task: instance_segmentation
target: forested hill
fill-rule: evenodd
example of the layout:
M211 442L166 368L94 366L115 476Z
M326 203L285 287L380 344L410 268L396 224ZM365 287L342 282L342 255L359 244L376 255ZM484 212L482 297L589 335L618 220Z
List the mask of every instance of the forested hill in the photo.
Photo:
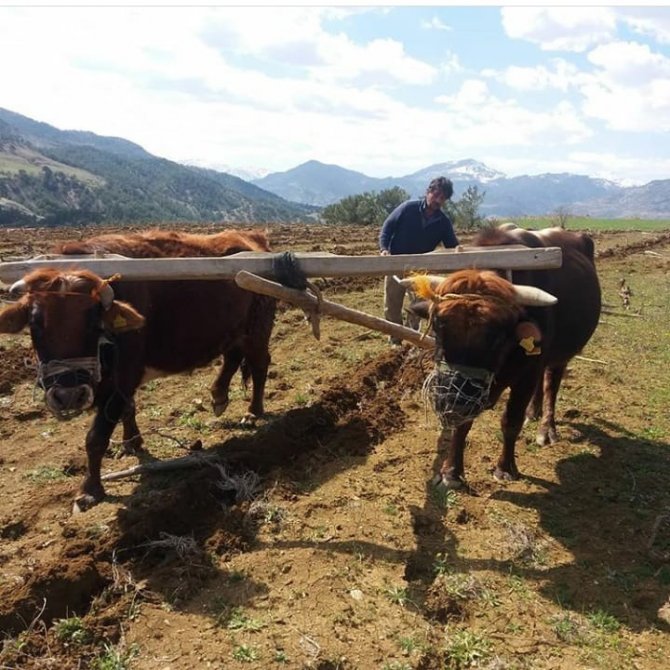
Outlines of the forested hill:
M287 222L309 219L316 207L291 202L231 175L183 165L151 155L140 146L126 140L79 131L64 131L0 108L0 226L35 225L68 225L84 223L120 223L170 221L212 221L248 223Z

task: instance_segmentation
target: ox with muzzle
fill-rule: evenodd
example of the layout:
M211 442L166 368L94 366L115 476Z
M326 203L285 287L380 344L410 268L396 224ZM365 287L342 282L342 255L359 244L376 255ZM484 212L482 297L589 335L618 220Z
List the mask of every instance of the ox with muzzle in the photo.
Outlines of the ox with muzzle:
M37 360L38 385L44 389L47 408L60 420L67 420L90 408L96 413L86 437L87 472L74 507L78 512L100 502L105 494L101 479L101 463L116 425L122 421L124 448L139 450L143 441L136 421L134 395L140 385L153 378L190 371L208 365L219 356L224 362L211 388L213 410L219 416L228 404L230 382L239 369L245 382L250 378L254 386L247 416L258 417L264 414L264 392L270 358L269 341L274 321L276 300L240 289L233 281L223 279L187 281L118 281L118 276L105 280L86 270L36 270L14 284L11 291L19 300L0 311L0 333L17 333L28 326ZM241 251L270 251L264 233L228 230L210 235L160 231L101 236L70 243L56 252L75 255L105 251L138 258L201 256L222 256Z
M434 483L453 488L463 484L465 440L475 419L482 411L493 407L505 389L510 388L509 398L501 420L503 448L494 471L495 477L502 480L518 479L519 474L515 459L515 444L526 417L543 411L537 439L540 444L557 441L554 417L556 397L568 360L582 349L595 329L600 315L600 289L593 261L592 247L582 240L585 236L564 231L556 235L532 236L531 246L560 246L563 252L563 263L560 269L519 273L525 281L514 284L490 270L461 270L446 277L416 276L401 280L423 300L411 308L428 321L436 338L435 365L423 387L449 439L448 452ZM495 229L482 234L475 244L519 244L519 238L508 231Z

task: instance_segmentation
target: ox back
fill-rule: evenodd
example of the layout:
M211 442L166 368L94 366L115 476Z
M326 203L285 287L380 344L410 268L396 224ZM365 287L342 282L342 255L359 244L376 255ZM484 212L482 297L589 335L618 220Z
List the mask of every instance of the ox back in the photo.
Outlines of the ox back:
M562 251L562 267L553 270L515 271L511 274L513 283L538 287L552 294L559 300L553 307L526 308L530 317L538 323L543 333L543 345L547 367L563 364L580 352L592 336L599 322L601 307L601 292L594 261L594 246L592 238L585 234L554 228L532 231L519 228L511 230L502 230L498 228L487 228L480 232L472 244L480 246L512 245L519 244L529 247L560 247Z

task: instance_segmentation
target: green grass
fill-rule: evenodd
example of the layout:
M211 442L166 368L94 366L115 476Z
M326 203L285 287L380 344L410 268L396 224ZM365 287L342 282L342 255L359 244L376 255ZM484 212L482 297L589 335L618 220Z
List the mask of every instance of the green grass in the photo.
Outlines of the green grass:
M66 644L75 645L79 645L87 643L91 638L91 634L84 625L82 620L78 617L68 617L70 618L56 620L54 627L54 634L58 640Z
M60 468L53 466L43 465L25 474L26 477L36 484L42 484L51 482L62 481L68 478L68 475Z

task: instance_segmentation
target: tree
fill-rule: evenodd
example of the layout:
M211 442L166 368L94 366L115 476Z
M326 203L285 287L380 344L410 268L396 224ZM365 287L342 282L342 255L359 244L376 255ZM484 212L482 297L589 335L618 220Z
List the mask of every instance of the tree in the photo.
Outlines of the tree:
M380 226L388 215L400 204L410 197L408 193L398 186L378 192L366 192L356 195L348 196L336 203L327 206L322 210L321 215L324 221L329 224L351 224L375 226Z
M454 225L457 229L469 231L481 227L484 221L478 210L485 198L485 192L480 192L477 186L469 186L459 200L448 203L448 212L452 217Z
M563 229L567 228L567 223L571 216L569 209L565 206L558 206L554 212L553 217L553 221L555 225Z

